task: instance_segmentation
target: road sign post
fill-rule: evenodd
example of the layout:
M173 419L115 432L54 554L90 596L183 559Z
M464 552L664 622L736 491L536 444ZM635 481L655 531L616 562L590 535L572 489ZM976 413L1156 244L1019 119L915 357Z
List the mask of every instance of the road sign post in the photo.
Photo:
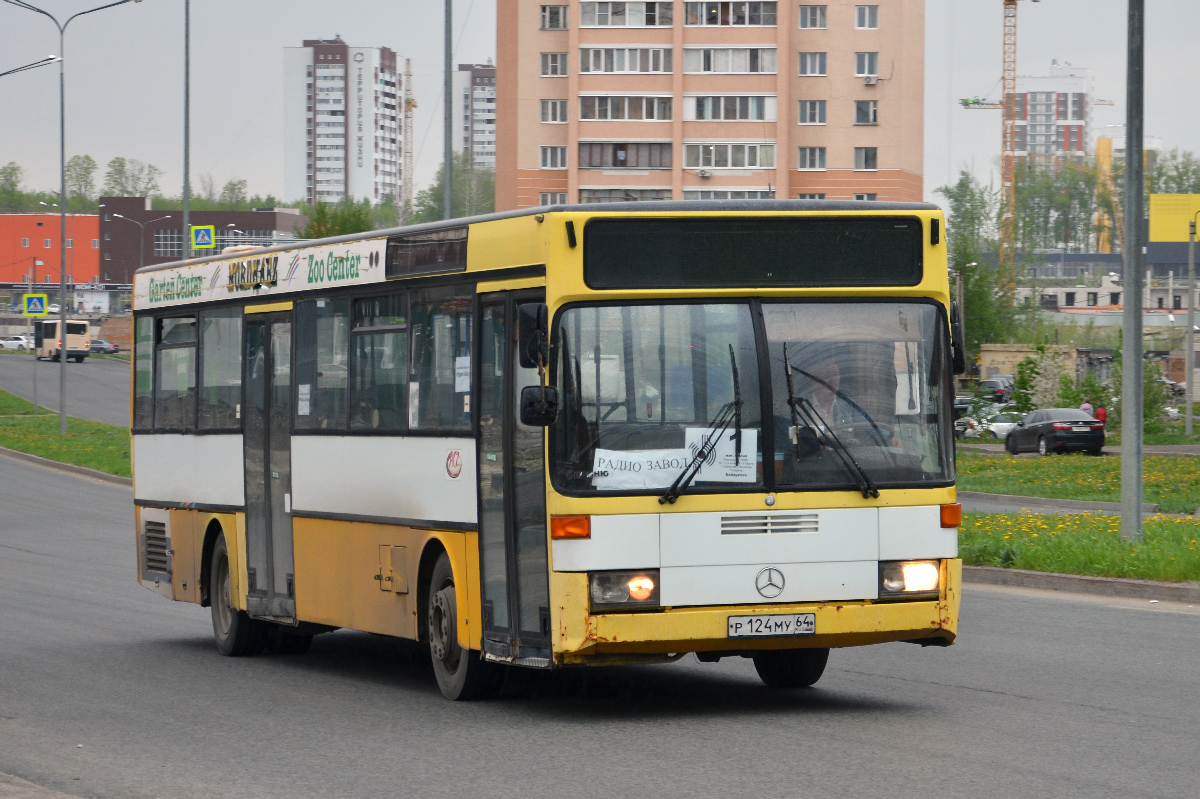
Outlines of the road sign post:
M22 298L22 307L23 315L29 318L44 317L48 315L48 294L41 294L25 293ZM38 399L37 370L38 355L36 349L36 338L35 336L33 371L33 412L36 416L39 410Z

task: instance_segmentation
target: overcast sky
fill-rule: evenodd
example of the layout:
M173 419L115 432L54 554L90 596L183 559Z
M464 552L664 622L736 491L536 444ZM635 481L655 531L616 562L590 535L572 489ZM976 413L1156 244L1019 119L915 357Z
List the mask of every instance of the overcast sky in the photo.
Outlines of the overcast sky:
M442 4L433 0L197 0L192 3L192 168L194 186L205 172L219 185L232 178L248 179L252 193L281 193L283 180L282 125L282 47L337 34L353 46L387 46L413 61L417 108L415 120L417 187L429 183L440 162ZM67 34L67 154L89 153L102 165L118 154L154 163L163 169L162 190L178 195L182 178L183 0L146 0L76 19ZM986 177L995 170L999 149L999 111L962 111L956 98L977 95L998 98L1001 63L1001 0L927 0L926 195L962 168ZM1021 3L1019 15L1019 73L1044 74L1053 58L1096 69L1096 94L1117 104L1096 109L1098 125L1124 122L1125 0L1046 0ZM1169 146L1200 152L1200 104L1182 102L1189 76L1200 76L1200 38L1188 21L1197 13L1197 0L1153 0L1148 4L1146 128ZM49 189L58 187L57 66L0 79L0 164L15 160L25 168L27 187ZM33 61L58 50L56 33L50 21L7 4L0 4L0 71ZM495 54L495 0L455 0L455 62L483 62ZM72 0L32 0L61 17L96 4Z

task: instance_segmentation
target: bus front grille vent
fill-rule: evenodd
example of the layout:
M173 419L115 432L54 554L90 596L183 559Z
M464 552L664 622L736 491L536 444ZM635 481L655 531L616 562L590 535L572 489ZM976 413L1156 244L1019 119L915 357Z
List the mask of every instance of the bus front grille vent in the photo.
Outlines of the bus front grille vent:
M147 520L144 524L143 541L145 570L154 572L169 573L168 550L168 543L165 522Z
M818 514L811 514L780 514L755 516L751 515L723 516L721 520L721 531L722 535L735 534L809 533L819 532Z

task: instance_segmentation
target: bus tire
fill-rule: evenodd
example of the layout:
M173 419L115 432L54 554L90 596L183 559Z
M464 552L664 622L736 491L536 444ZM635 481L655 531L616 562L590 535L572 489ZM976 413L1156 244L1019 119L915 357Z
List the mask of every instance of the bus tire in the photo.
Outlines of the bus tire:
M233 607L231 597L231 579L226 541L222 532L218 537L213 548L211 563L210 607L215 640L220 653L227 656L241 656L254 655L261 652L268 632L263 622L252 619L246 613Z
M453 701L467 701L494 696L500 689L504 674L500 666L482 660L480 651L462 648L457 641L457 600L451 563L447 554L442 551L432 569L427 597L427 632L433 669L442 695Z
M771 688L795 688L810 687L818 681L825 670L830 650L826 648L813 648L809 649L763 651L753 656L754 666L764 684Z

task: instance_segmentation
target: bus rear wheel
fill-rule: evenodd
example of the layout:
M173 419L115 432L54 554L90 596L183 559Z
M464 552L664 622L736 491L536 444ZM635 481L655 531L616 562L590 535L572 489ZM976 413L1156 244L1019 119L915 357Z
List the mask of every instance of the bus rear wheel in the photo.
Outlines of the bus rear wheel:
M232 585L226 541L222 532L217 538L211 557L210 580L211 613L215 639L219 653L228 656L243 656L257 654L262 651L268 632L264 623L250 618L247 613L232 606Z
M427 597L427 632L433 668L440 690L446 698L455 701L466 701L491 697L499 692L504 676L502 667L482 660L479 651L462 648L458 642L457 623L457 599L452 569L448 554L442 552L432 570Z
M754 666L764 684L771 688L795 688L810 687L818 681L825 670L830 650L826 648L812 648L814 649L782 650L760 652L753 656Z

